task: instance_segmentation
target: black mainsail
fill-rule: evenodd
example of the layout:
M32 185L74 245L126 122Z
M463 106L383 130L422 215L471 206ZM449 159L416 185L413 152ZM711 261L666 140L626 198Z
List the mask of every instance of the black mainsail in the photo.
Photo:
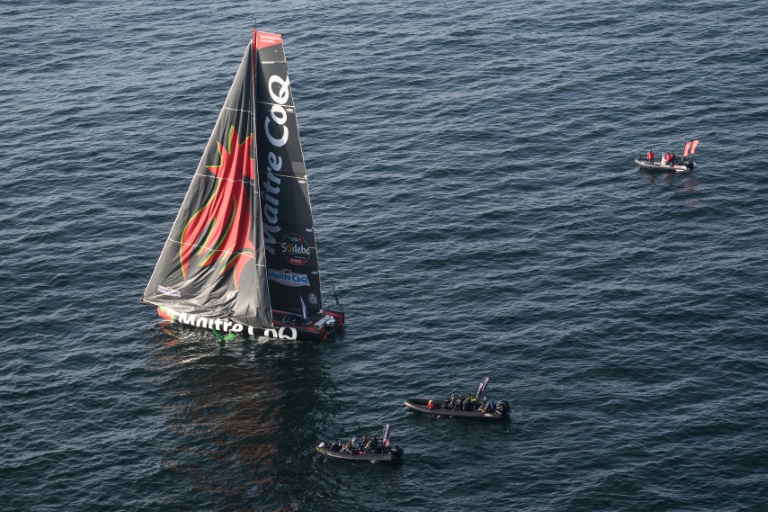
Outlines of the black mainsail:
M278 310L307 314L320 312L322 303L314 224L311 209L307 179L307 171L300 143L296 114L281 37L277 35L260 32L256 34L257 62L256 82L258 166L263 198L263 216L264 242L272 307Z
M329 331L343 324L343 312L323 311L314 226L309 198L307 178L281 35L255 31L247 47L231 88L143 297L144 302L158 306L161 317L199 327L293 339L325 339Z

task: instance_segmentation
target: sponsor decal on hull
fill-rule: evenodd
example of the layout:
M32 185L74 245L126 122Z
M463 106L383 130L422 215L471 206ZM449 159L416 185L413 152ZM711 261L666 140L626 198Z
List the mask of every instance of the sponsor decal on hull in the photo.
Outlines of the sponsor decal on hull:
M214 329L218 331L238 334L243 333L253 336L263 336L274 339L289 340L295 340L299 337L296 329L292 327L256 328L227 320L209 318L193 314L181 313L176 312L167 308L158 311L161 317L180 323L191 326L207 329Z

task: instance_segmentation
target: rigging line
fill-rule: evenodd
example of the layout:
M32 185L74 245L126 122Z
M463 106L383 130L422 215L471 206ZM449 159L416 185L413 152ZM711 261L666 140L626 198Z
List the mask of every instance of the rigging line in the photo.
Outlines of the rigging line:
M295 113L296 109L295 104L282 104L273 102L263 101L257 101L258 104L267 105L273 105L271 106L278 105L283 107L287 107L288 110Z
M227 110L235 112L253 113L253 111L249 109L244 110L242 109L238 109L225 106L221 108L223 109L221 110Z
M236 180L229 178L217 176L216 175L197 173L197 171L195 175L203 178L216 179L224 181L228 181L234 183L240 183L249 184L255 180L248 180L244 179L240 180Z
M243 183L250 184L254 182L254 180L233 180L229 178L224 178L209 174L197 173L194 175L203 178L212 179L216 179L224 181L229 181L235 183ZM307 181L307 175L302 176L298 176L287 174L282 174L278 172L273 172L274 175L280 177L281 179L286 178L301 180ZM266 173L269 171L261 171L260 169L259 173Z
M174 239L169 236L168 239L170 241L178 244L184 246L195 248L203 248L211 252L216 253L222 253L230 255L234 255L235 253L230 251L213 249L207 246L202 245L198 244L187 243ZM253 263L257 266L262 266L267 267L266 263L264 264ZM254 257L253 259L256 263L256 258L254 253Z
M273 170L272 174L283 179L283 178L287 178L307 181L307 179L306 175L304 176L296 176L288 174L281 174L278 172L274 172ZM261 171L260 169L259 173L265 173L265 174L269 171Z

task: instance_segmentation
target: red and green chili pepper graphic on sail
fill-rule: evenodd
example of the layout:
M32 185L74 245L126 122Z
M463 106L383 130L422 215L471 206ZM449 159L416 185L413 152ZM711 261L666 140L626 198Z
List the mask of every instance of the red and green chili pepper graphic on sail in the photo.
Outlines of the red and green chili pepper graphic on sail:
M203 267L211 265L220 260L225 261L220 273L224 273L234 268L234 280L237 287L243 269L248 261L255 258L255 246L249 237L251 228L251 201L246 181L252 182L254 178L254 160L251 153L253 142L253 133L240 144L237 129L232 125L229 130L226 145L217 142L220 164L205 167L216 177L217 182L215 191L205 205L190 218L183 230L181 239L180 258L184 278L188 278L188 267L193 253L197 247L195 256L200 257L199 267Z

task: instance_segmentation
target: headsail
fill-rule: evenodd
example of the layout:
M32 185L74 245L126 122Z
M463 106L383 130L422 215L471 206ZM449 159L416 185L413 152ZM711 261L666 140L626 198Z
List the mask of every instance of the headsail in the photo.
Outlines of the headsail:
M251 42L246 49L233 83L169 236L144 294L144 301L182 314L227 320L254 327L271 327L272 318L264 253L260 191L255 170L256 141L254 79L254 59Z
M296 116L281 35L254 31L254 45L256 49L257 155L259 178L262 189L264 244L268 272L269 290L273 309L305 315L303 305L309 314L320 312L322 305L314 223L310 203L306 167L300 143Z

